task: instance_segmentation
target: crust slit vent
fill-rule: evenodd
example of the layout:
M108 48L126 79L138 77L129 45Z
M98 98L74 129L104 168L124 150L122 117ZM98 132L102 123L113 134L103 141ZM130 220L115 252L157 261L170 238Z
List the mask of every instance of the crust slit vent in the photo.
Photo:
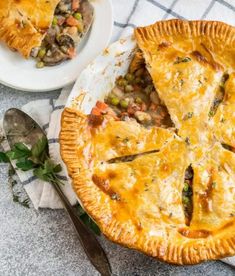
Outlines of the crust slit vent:
M192 218L193 208L193 200L192 202L193 194L193 189L192 185L193 181L193 170L191 166L191 165L186 169L185 173L184 186L182 192L182 201L185 217L185 223L188 227L189 226Z
M229 77L229 76L226 72L222 77L218 88L215 94L214 100L210 109L209 114L208 113L209 118L213 117L215 115L217 110L219 106L223 101L225 98L226 97L225 92L224 86Z

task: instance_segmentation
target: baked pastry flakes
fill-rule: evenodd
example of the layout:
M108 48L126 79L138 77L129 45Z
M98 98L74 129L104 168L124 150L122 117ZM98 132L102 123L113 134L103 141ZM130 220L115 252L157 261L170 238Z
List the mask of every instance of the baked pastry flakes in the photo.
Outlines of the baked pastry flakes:
M169 20L158 22L153 25L135 29L135 36L160 99L165 105L176 129L153 126L146 128L134 120L120 121L109 113L96 117L86 115L77 110L66 108L62 117L62 128L60 137L61 153L73 182L74 189L85 208L108 238L127 247L139 250L149 255L170 263L181 264L195 264L205 260L216 259L235 254L235 155L234 151L235 137L234 102L235 86L235 29L221 22ZM185 207L185 194L190 190L191 209Z

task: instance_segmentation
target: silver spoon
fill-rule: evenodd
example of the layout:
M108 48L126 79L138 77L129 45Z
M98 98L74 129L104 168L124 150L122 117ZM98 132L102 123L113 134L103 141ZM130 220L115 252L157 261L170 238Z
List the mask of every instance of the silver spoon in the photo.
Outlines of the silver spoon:
M74 226L77 231L78 237L83 248L87 256L96 269L100 272L102 276L108 276L112 275L111 270L110 264L104 251L93 233L86 227L77 214L75 210L63 193L59 185L52 184L59 196L72 221ZM7 110L4 116L3 126L9 144L12 149L14 144L20 142L24 143L28 146L31 147L41 138L46 136L44 132L41 128L32 118L22 111L16 108L12 108Z

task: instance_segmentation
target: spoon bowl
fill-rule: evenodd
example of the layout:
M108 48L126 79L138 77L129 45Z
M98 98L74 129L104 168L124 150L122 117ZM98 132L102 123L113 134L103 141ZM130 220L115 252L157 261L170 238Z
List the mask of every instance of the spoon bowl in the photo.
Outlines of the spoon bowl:
M11 108L5 112L3 123L4 130L8 141L11 147L15 144L21 142L21 143L25 143L27 146L31 147L40 139L46 136L44 132L40 126L29 116L27 114L20 110L15 108Z

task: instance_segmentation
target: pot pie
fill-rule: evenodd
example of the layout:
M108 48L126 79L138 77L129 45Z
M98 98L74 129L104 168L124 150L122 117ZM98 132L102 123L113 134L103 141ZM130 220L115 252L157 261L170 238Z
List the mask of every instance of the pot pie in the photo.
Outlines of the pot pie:
M104 234L111 240L127 247L139 250L155 258L175 264L194 264L207 260L231 256L235 254L235 80L235 28L221 22L169 20L161 21L149 26L135 29L135 37L138 46L126 75L118 78L114 88L103 101L98 101L88 116L78 109L66 108L63 113L60 140L62 156L72 180L74 189L86 210L97 223Z
M76 47L84 35L88 30L92 22L93 16L93 8L87 0L30 0L32 1L23 0L19 1L15 0L6 0L0 2L0 40L6 43L8 47L21 53L23 57L27 58L30 56L37 60L36 66L39 68L56 65L66 60L74 58L76 54Z

